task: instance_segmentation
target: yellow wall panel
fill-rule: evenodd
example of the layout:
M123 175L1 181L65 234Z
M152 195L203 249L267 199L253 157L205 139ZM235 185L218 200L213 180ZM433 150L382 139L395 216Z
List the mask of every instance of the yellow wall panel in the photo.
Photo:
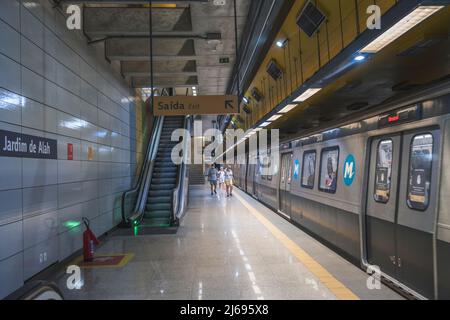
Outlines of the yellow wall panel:
M246 129L251 127L312 76L346 47L354 41L358 34L366 29L366 22L368 17L367 10L368 5L376 4L380 6L383 14L395 4L397 0L315 0L314 3L323 11L327 18L317 33L310 38L300 30L296 23L296 18L305 5L306 0L297 0L285 20L277 35L276 39L290 39L284 50L273 45L269 51L247 91L246 95L251 98L251 90L255 87L263 93L264 99L259 104L252 101L249 106L252 112L249 116L243 111L241 115L245 120ZM284 71L283 79L276 82L267 74L266 69L267 65L272 58L276 61Z

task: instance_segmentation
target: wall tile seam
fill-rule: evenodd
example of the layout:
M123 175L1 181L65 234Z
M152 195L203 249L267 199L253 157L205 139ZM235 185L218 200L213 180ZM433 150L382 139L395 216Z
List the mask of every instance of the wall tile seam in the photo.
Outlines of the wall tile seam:
M92 84L88 79L83 77L78 73L74 70L69 67L57 57L56 57L50 52L46 51L46 49L39 46L34 40L29 38L25 34L19 33L19 36L25 38L38 48L45 54L49 56L70 72L77 77L90 85L94 88L100 93L104 95L110 101L118 106L125 111L128 112L128 110L122 106L122 103L111 99L107 93L101 90L98 85ZM96 76L100 76L106 83L111 88L123 99L127 99L129 102L127 103L132 103L129 98L131 95L131 91L129 94L125 94L121 93L119 89L112 84L81 56L75 51L62 39L50 29L43 25L47 29L59 40L69 49L81 59L90 67L96 72ZM114 73L110 73L109 76L114 77ZM12 61L17 61L11 57L9 57ZM124 88L128 88L124 82ZM94 58L98 61L98 56ZM67 90L71 92L69 88Z
M125 125L126 127L130 127L130 123L128 123L98 106L93 105L79 96L71 92L65 88L60 86L56 83L48 79L44 76L40 75L26 66L17 63L9 57L0 52L0 55L3 56L17 64L22 68L27 69L28 71L33 73L45 80L53 84L59 88L74 96L75 97L80 99L88 104L97 110L97 119L98 117L98 110L101 110L109 116L115 119L121 123L121 125ZM38 103L42 105L75 117L79 119L87 122L93 125L98 126L107 130L112 131L112 130L100 126L100 125L90 122L86 120L82 119L81 113L80 111L80 115L72 113L68 113L65 111L56 107L47 104L43 101L36 100L35 98L29 97L25 95L21 92L16 92L0 86L0 89L19 95L34 102ZM22 84L22 80L20 85L21 91L23 91ZM22 70L20 70L20 75L22 78ZM124 118L129 120L129 116ZM120 134L122 133L113 131L113 132Z
M29 66L24 65L20 62L21 63L18 63L21 67L26 69L31 72L39 76L43 79L53 84L59 88L64 90L69 93L85 102L91 106L95 108L99 109L106 113L110 116L120 121L125 125L129 125L130 124L124 121L119 117L110 112L110 111L103 108L98 104L99 105L94 105L88 101L80 95L73 92L69 89L64 87L50 79L49 79L44 75L40 74L33 70L28 67ZM121 106L116 104L116 106L120 107L122 110L128 114L128 117L125 117L126 119L129 118L129 112L123 108ZM0 52L0 55L4 56L15 62L16 61L12 59L8 56ZM32 98L27 97L27 98L40 103L42 103ZM97 91L97 95L99 93L98 88L94 87L93 88ZM107 98L111 101L108 97L104 96ZM76 116L78 115L72 114L70 114Z
M119 84L123 88L118 88L113 84L108 81L104 76L83 57L77 52L63 39L57 34L44 22L37 16L32 12L25 7L20 3L18 3L21 9L23 7L26 10L42 24L44 28L51 32L54 36L71 50L82 59L84 63L94 70L97 74L99 76L114 89L119 93L119 95L127 99L131 104L129 97L133 95L126 83ZM19 37L23 37L35 45L45 53L54 59L69 70L76 75L81 79L95 88L100 92L107 96L104 92L100 90L87 79L82 77L68 67L58 59L51 54L46 51L37 44L31 39L30 39L25 35L21 33L21 21L19 24L19 29L17 29L6 21L0 18L0 22L1 21L8 26L17 33L18 33ZM123 109L128 112L121 104L110 99L110 100L118 105ZM115 77L115 75L110 71L110 77ZM10 57L13 61L17 61L14 58ZM98 60L98 57L91 57L97 60ZM121 93L121 89L126 91Z
M47 25L46 21L42 21L40 17L36 16L34 13L24 6L20 0L19 4L20 8L26 10L30 14L36 19L37 19L42 26L50 32L58 39L66 45L69 49L86 63L90 67L98 73L98 75L102 77L104 81L110 85L114 89L119 93L119 95L123 96L129 100L127 96L132 96L133 94L132 90L128 87L126 83L118 83L118 79L116 79L116 75L110 70L107 67L104 71L109 73L107 76L111 77L116 80L117 84L121 86L122 88L117 87L107 79L109 77L104 77L102 73L95 67L92 65L82 56L68 44L66 40L61 37L56 33L55 33L53 29ZM96 56L91 57L97 61L101 64L105 64L106 61L98 61L100 59ZM56 12L64 18L64 15L57 11ZM125 94L120 90L123 89L128 93ZM81 40L75 38L73 40L78 42ZM26 38L34 43L34 42L26 37ZM86 45L84 42L83 44L85 47ZM57 23L55 20L55 26ZM106 66L101 66L105 68Z
M127 152L133 150L122 147L123 146L108 145L90 140L87 140L75 137L53 132L16 124L16 123L4 121L0 121L0 123L5 123L3 124L10 125L19 126L23 129L34 131L38 131L44 134L47 138L51 138L56 135L57 136L71 140L79 140L80 147L83 141L88 144L95 144L99 147L103 147L112 148ZM68 160L63 158L59 158L57 159L46 159L49 160ZM72 160L75 161L81 161L92 162L92 160ZM97 160L97 162L112 162L114 161L101 161ZM113 162L115 163L126 163L128 162ZM122 135L121 136L128 139L130 138ZM19 133L24 134L22 129Z
M103 129L121 136L126 138L130 138L130 136L125 135L119 132L114 131L110 129L106 128L102 126L83 119L83 118L73 114L70 114L55 107L46 104L29 97L14 92L2 87L0 87L0 89L13 93L39 104L45 107L72 117L74 117L79 120L87 122L88 124L99 128L99 129ZM48 131L34 128L12 122L9 122L4 120L0 120L0 122L1 122L12 125L21 126L25 128L40 131L54 134L58 134L64 136L70 137L75 139L79 139L87 141L94 142L94 141L82 139L77 137L69 136L55 132ZM124 123L122 123L126 126L128 126L128 124ZM120 122L120 119L116 119L119 120Z

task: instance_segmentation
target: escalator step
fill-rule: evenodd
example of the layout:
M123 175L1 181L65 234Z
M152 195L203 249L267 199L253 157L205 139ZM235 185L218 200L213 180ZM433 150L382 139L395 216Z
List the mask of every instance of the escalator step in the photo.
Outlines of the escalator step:
M156 210L152 211L145 211L145 217L148 218L167 218L171 216L172 212L169 210Z
M166 211L164 210L170 211L172 207L172 203L157 203L159 204L154 204L146 205L146 210L147 212L162 211Z
M147 202L148 205L155 203L170 203L172 201L172 197L170 196L164 196L166 197L160 196L149 196Z
M168 173L177 172L177 167L173 166L169 166L167 167L162 167L154 168L154 172L157 173Z
M167 173L164 173L158 172L153 174L153 177L157 179L176 178L177 174L176 172L172 173L171 172Z
M171 197L173 193L173 190L156 190L154 191L150 191L149 193L149 197Z
M144 227L153 228L168 228L171 226L171 222L170 218L159 218L155 219L153 218L149 218L145 220L141 226L141 227L146 228Z
M168 191L173 192L174 186L174 184L152 184L150 188L151 191Z
M151 183L157 185L157 184L164 185L168 185L170 184L175 185L176 181L176 178L155 178L157 179L152 179Z

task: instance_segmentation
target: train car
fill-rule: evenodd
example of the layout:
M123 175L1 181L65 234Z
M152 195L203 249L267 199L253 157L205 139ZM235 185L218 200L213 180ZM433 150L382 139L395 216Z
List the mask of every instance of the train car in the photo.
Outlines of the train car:
M280 148L280 168L271 176L260 175L262 159L256 154L250 154L249 159L253 158L256 164L247 164L246 192L273 209L297 225L308 231L350 260L365 269L371 266L379 267L384 278L397 287L419 298L450 299L450 212L449 208L450 174L446 169L450 164L450 88L442 86L379 108L366 118L360 118L342 125L283 143Z

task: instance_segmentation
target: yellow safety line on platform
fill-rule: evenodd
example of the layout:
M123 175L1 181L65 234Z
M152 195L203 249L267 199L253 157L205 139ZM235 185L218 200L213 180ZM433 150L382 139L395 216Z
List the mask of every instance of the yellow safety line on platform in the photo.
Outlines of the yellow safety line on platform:
M309 271L313 274L339 299L344 300L359 300L359 297L355 295L352 291L339 281L321 265L316 261L306 252L287 236L282 231L276 227L266 218L255 209L244 199L237 194L236 197L249 211L253 215L293 254Z
M127 253L125 254L111 254L99 255L95 255L95 258L103 258L114 257L123 256L123 258L120 263L119 263L115 265L95 265L83 264L83 256L78 257L69 264L73 265L77 265L81 267L83 269L91 269L122 268L129 263L132 258L134 257L134 253Z

